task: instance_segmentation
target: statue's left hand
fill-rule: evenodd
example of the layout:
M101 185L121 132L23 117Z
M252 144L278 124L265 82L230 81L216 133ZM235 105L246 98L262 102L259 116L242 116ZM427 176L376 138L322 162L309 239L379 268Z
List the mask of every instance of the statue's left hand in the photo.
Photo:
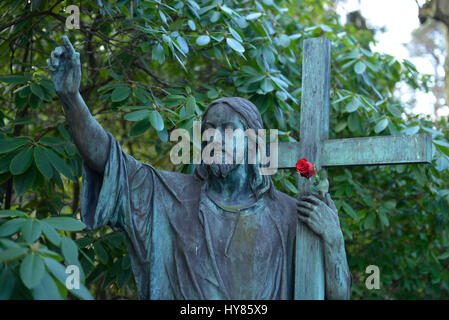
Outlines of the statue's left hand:
M337 208L331 198L329 193L327 193L325 199L322 199L316 195L312 194L305 195L301 195L297 203L298 218L304 223L309 226L309 228L324 239L324 241L331 243L341 237L342 235L340 227Z

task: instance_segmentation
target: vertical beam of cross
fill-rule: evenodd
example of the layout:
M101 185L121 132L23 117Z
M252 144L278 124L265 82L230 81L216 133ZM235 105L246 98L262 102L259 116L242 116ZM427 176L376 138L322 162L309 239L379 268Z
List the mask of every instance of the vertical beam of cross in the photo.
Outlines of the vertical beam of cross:
M323 142L328 139L329 117L330 59L330 50L331 44L329 39L322 37L320 38L308 39L304 41L302 79L302 90L300 124L300 141L301 157L305 157L308 161L314 163L317 170L321 168L321 149ZM295 288L294 295L295 299L325 299L325 276L322 243L310 229L302 223L298 223L296 233L295 280ZM300 194L310 191L311 181L298 176L298 189ZM299 260L307 258L307 262Z
M303 58L302 95L300 127L300 142L279 144L279 168L294 168L296 161L304 157L318 169L322 167L369 165L385 165L431 163L432 159L432 140L430 135L426 134L395 136L381 136L328 140L329 120L330 59L330 40L324 37L304 40ZM296 245L294 299L325 299L325 275L322 242L309 228L302 223L298 222L296 232ZM298 189L300 194L310 192L311 181L298 176Z

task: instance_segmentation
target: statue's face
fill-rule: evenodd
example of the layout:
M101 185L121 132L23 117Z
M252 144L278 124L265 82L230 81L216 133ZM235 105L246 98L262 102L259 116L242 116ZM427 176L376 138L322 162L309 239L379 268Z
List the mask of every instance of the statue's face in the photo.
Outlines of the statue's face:
M222 139L222 164L216 164L214 163L210 165L210 169L213 174L218 177L225 177L237 166L235 163L229 164L225 164L225 130L234 130L239 129L243 132L245 128L243 120L240 115L231 108L225 104L216 104L208 112L206 117L203 120L202 127L203 131L209 129L214 129L220 132ZM245 146L238 146L244 148L245 159L246 157L247 149L247 142L245 141ZM234 139L233 150L234 154L237 147L236 142Z

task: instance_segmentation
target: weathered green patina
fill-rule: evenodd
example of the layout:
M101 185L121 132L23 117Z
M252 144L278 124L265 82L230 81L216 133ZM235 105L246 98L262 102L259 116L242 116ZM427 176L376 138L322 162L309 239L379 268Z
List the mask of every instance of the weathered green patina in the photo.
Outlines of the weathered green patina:
M127 155L113 137L105 131L92 116L79 92L81 73L79 54L75 52L67 37L63 37L64 46L54 49L48 62L55 88L62 102L73 138L84 160L81 210L83 219L90 228L100 228L107 225L123 230L127 236L132 264L141 299L349 299L350 278L337 211L328 193L324 199L303 193L308 189L308 182L300 181L302 193L298 201L274 189L271 178L260 174L260 166L246 163L231 165L223 164L199 165L193 175L158 170ZM329 42L323 38L305 42L304 79L301 134L303 155L314 161L319 160L323 140L327 139L328 113ZM203 124L223 132L229 126L235 129L263 129L262 119L255 105L243 98L224 98L213 102L203 114Z
M317 169L335 166L380 165L431 163L432 157L432 148L431 135L423 134L403 136L389 136L328 140L329 122L329 100L331 44L326 37L304 40L302 79L302 97L300 127L300 142L294 143L280 143L279 148L279 159L278 164L280 168L294 168L298 159L305 157L310 161L314 163ZM313 239L310 229L299 223L296 234L295 287L295 299L324 299L326 295L326 256L323 252L323 246L320 239ZM308 192L311 182L302 177L298 177L298 189L302 192ZM310 263L306 264L301 263L302 257L310 257Z

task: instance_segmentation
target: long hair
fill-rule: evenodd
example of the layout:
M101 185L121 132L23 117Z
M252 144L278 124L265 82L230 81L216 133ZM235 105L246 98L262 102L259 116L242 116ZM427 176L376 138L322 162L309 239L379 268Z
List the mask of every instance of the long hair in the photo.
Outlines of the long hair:
M203 120L205 120L210 109L217 104L225 104L238 114L239 114L244 121L245 126L245 130L250 129L256 130L263 129L263 123L260 112L253 103L246 99L238 97L231 97L229 98L221 98L212 102L206 109L203 115ZM248 164L249 169L253 172L249 176L251 177L250 186L251 191L257 200L258 199L267 192L273 200L275 197L275 189L270 175L261 175L259 165L257 164ZM194 175L203 180L208 179L209 171L206 164L202 163L195 167ZM203 121L201 127L201 132L203 132Z

